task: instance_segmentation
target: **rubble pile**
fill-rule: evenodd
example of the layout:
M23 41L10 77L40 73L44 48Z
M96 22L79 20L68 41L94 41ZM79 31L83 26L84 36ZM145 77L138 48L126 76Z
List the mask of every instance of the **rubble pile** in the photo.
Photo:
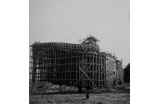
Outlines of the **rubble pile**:
M130 84L128 82L127 84L119 85L116 86L116 89L123 90L130 90Z
M30 83L29 86L29 93L32 94L41 94L48 93L63 92L77 92L78 90L79 89L73 86L68 86L62 85L64 86L57 85L51 84L53 83L45 82L37 82L35 83Z

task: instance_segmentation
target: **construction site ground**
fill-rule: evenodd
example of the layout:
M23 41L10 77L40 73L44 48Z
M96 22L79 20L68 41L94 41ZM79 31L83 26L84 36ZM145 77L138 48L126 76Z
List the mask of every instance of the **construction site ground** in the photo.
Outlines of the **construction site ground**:
M46 82L38 82L40 83L30 84L30 90L29 103L32 104L130 104L130 84L128 83L121 85L114 86L106 88L97 88L90 90L85 90L85 89L80 93L79 93L77 88L72 86L64 86L54 85L50 83ZM86 93L89 92L89 99L86 99Z
M80 94L59 94L43 95L30 95L29 100L30 98L29 104L130 104L130 93L102 93L92 94L94 93L89 94L89 98L87 100L86 98L86 94L84 93Z

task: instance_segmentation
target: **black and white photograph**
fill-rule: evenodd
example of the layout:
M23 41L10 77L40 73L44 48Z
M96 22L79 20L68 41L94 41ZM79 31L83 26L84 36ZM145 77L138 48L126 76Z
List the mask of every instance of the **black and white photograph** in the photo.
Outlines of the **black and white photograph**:
M29 103L32 104L130 104L130 0L29 0L29 45L30 49L29 76Z
M152 0L2 0L0 3L0 29L0 45L1 49L0 54L0 61L1 65L0 70L0 103L3 104L159 104L160 82L159 84L160 74L159 66L160 52L159 46L160 33L159 28L160 20L160 16L159 12L160 8L160 1Z

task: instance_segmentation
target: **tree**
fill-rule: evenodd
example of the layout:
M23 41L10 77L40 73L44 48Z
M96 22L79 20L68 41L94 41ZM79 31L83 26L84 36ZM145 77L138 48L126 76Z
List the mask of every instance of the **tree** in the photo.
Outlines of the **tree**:
M124 82L126 83L130 83L130 62L124 70Z

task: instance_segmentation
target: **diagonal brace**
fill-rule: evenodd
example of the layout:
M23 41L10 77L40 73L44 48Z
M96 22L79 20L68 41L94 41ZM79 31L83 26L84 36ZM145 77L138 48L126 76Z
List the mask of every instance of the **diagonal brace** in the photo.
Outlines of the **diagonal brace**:
M83 77L84 74L82 75L81 76L77 81L73 86L78 83L77 82L79 82L79 79ZM91 67L91 63L90 65L86 70L85 72L89 71L87 70ZM80 67L79 66L79 68L80 68Z

